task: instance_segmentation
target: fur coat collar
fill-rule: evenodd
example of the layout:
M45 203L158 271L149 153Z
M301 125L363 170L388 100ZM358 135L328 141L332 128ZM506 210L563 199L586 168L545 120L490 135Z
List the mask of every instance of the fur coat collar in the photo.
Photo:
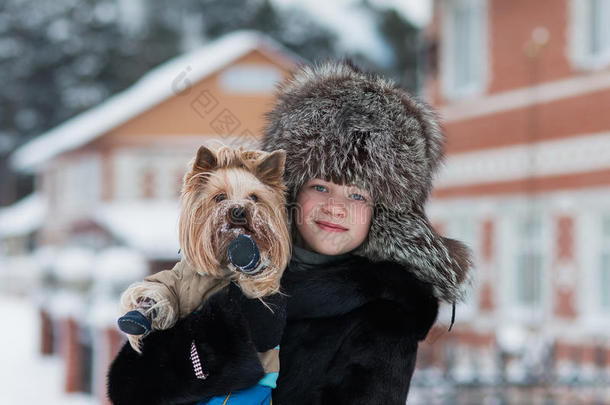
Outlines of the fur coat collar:
M284 275L282 284L289 301L287 318L288 322L301 319L322 318L341 316L373 302L382 300L391 303L408 313L414 308L430 306L436 308L437 304L430 284L420 280L398 263L392 262L379 262L373 263L366 259L356 255L346 255L344 259L305 268L297 267L293 260ZM436 317L435 311L422 319L422 325L415 327L419 332L418 336L423 339ZM395 322L402 322L399 318Z

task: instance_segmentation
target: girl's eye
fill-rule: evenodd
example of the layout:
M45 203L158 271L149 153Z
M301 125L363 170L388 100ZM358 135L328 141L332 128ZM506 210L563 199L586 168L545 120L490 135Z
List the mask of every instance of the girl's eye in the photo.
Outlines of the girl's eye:
M226 195L222 193L220 194L219 194L214 197L214 201L218 203L226 199Z
M325 190L326 192L326 187L319 185L315 185L312 187L318 191L324 192Z
M257 196L258 195L252 194L248 197L251 199L255 202L259 202L257 201L259 200Z
M360 201L364 201L366 200L365 197L359 194L351 194L350 197L355 197L353 198Z

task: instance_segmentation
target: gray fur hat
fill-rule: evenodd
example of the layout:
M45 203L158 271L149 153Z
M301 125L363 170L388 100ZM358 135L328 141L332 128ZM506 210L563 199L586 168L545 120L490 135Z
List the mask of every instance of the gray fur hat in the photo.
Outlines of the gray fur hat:
M452 303L462 298L471 263L469 249L460 242L440 236L432 227L425 214L424 205L431 191L433 175L443 158L444 136L436 117L429 107L409 94L394 83L376 74L363 72L348 61L301 67L278 88L276 105L267 115L268 122L262 148L267 151L282 149L286 150L286 158L284 179L288 190L288 202L294 202L301 187L311 179L317 177L339 184L355 184L369 192L376 202L368 237L354 253L375 261L390 260L403 264L419 278L432 284L436 295L439 299Z

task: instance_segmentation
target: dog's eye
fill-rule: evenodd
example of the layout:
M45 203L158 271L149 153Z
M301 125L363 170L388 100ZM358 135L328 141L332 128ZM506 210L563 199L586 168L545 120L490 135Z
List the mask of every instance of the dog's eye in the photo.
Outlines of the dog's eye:
M222 193L220 194L219 194L214 197L214 201L216 202L220 202L226 199L226 195Z
M257 196L258 195L252 194L248 197L251 199L255 202L259 202L257 201L259 200Z

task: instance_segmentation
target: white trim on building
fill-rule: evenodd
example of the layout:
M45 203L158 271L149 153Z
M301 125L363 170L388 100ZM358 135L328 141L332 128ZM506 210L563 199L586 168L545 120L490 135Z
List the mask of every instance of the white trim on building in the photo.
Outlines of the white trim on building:
M484 183L490 183L535 177L580 173L610 168L610 132L581 135L576 135L566 139L539 142L528 145L524 144L478 151L449 155L445 164L439 172L435 187L445 187Z
M525 87L489 95L484 95L472 100L462 100L456 101L439 109L440 115L445 122L457 122L475 118L552 102L610 89L610 71L601 71L540 84L535 86Z

